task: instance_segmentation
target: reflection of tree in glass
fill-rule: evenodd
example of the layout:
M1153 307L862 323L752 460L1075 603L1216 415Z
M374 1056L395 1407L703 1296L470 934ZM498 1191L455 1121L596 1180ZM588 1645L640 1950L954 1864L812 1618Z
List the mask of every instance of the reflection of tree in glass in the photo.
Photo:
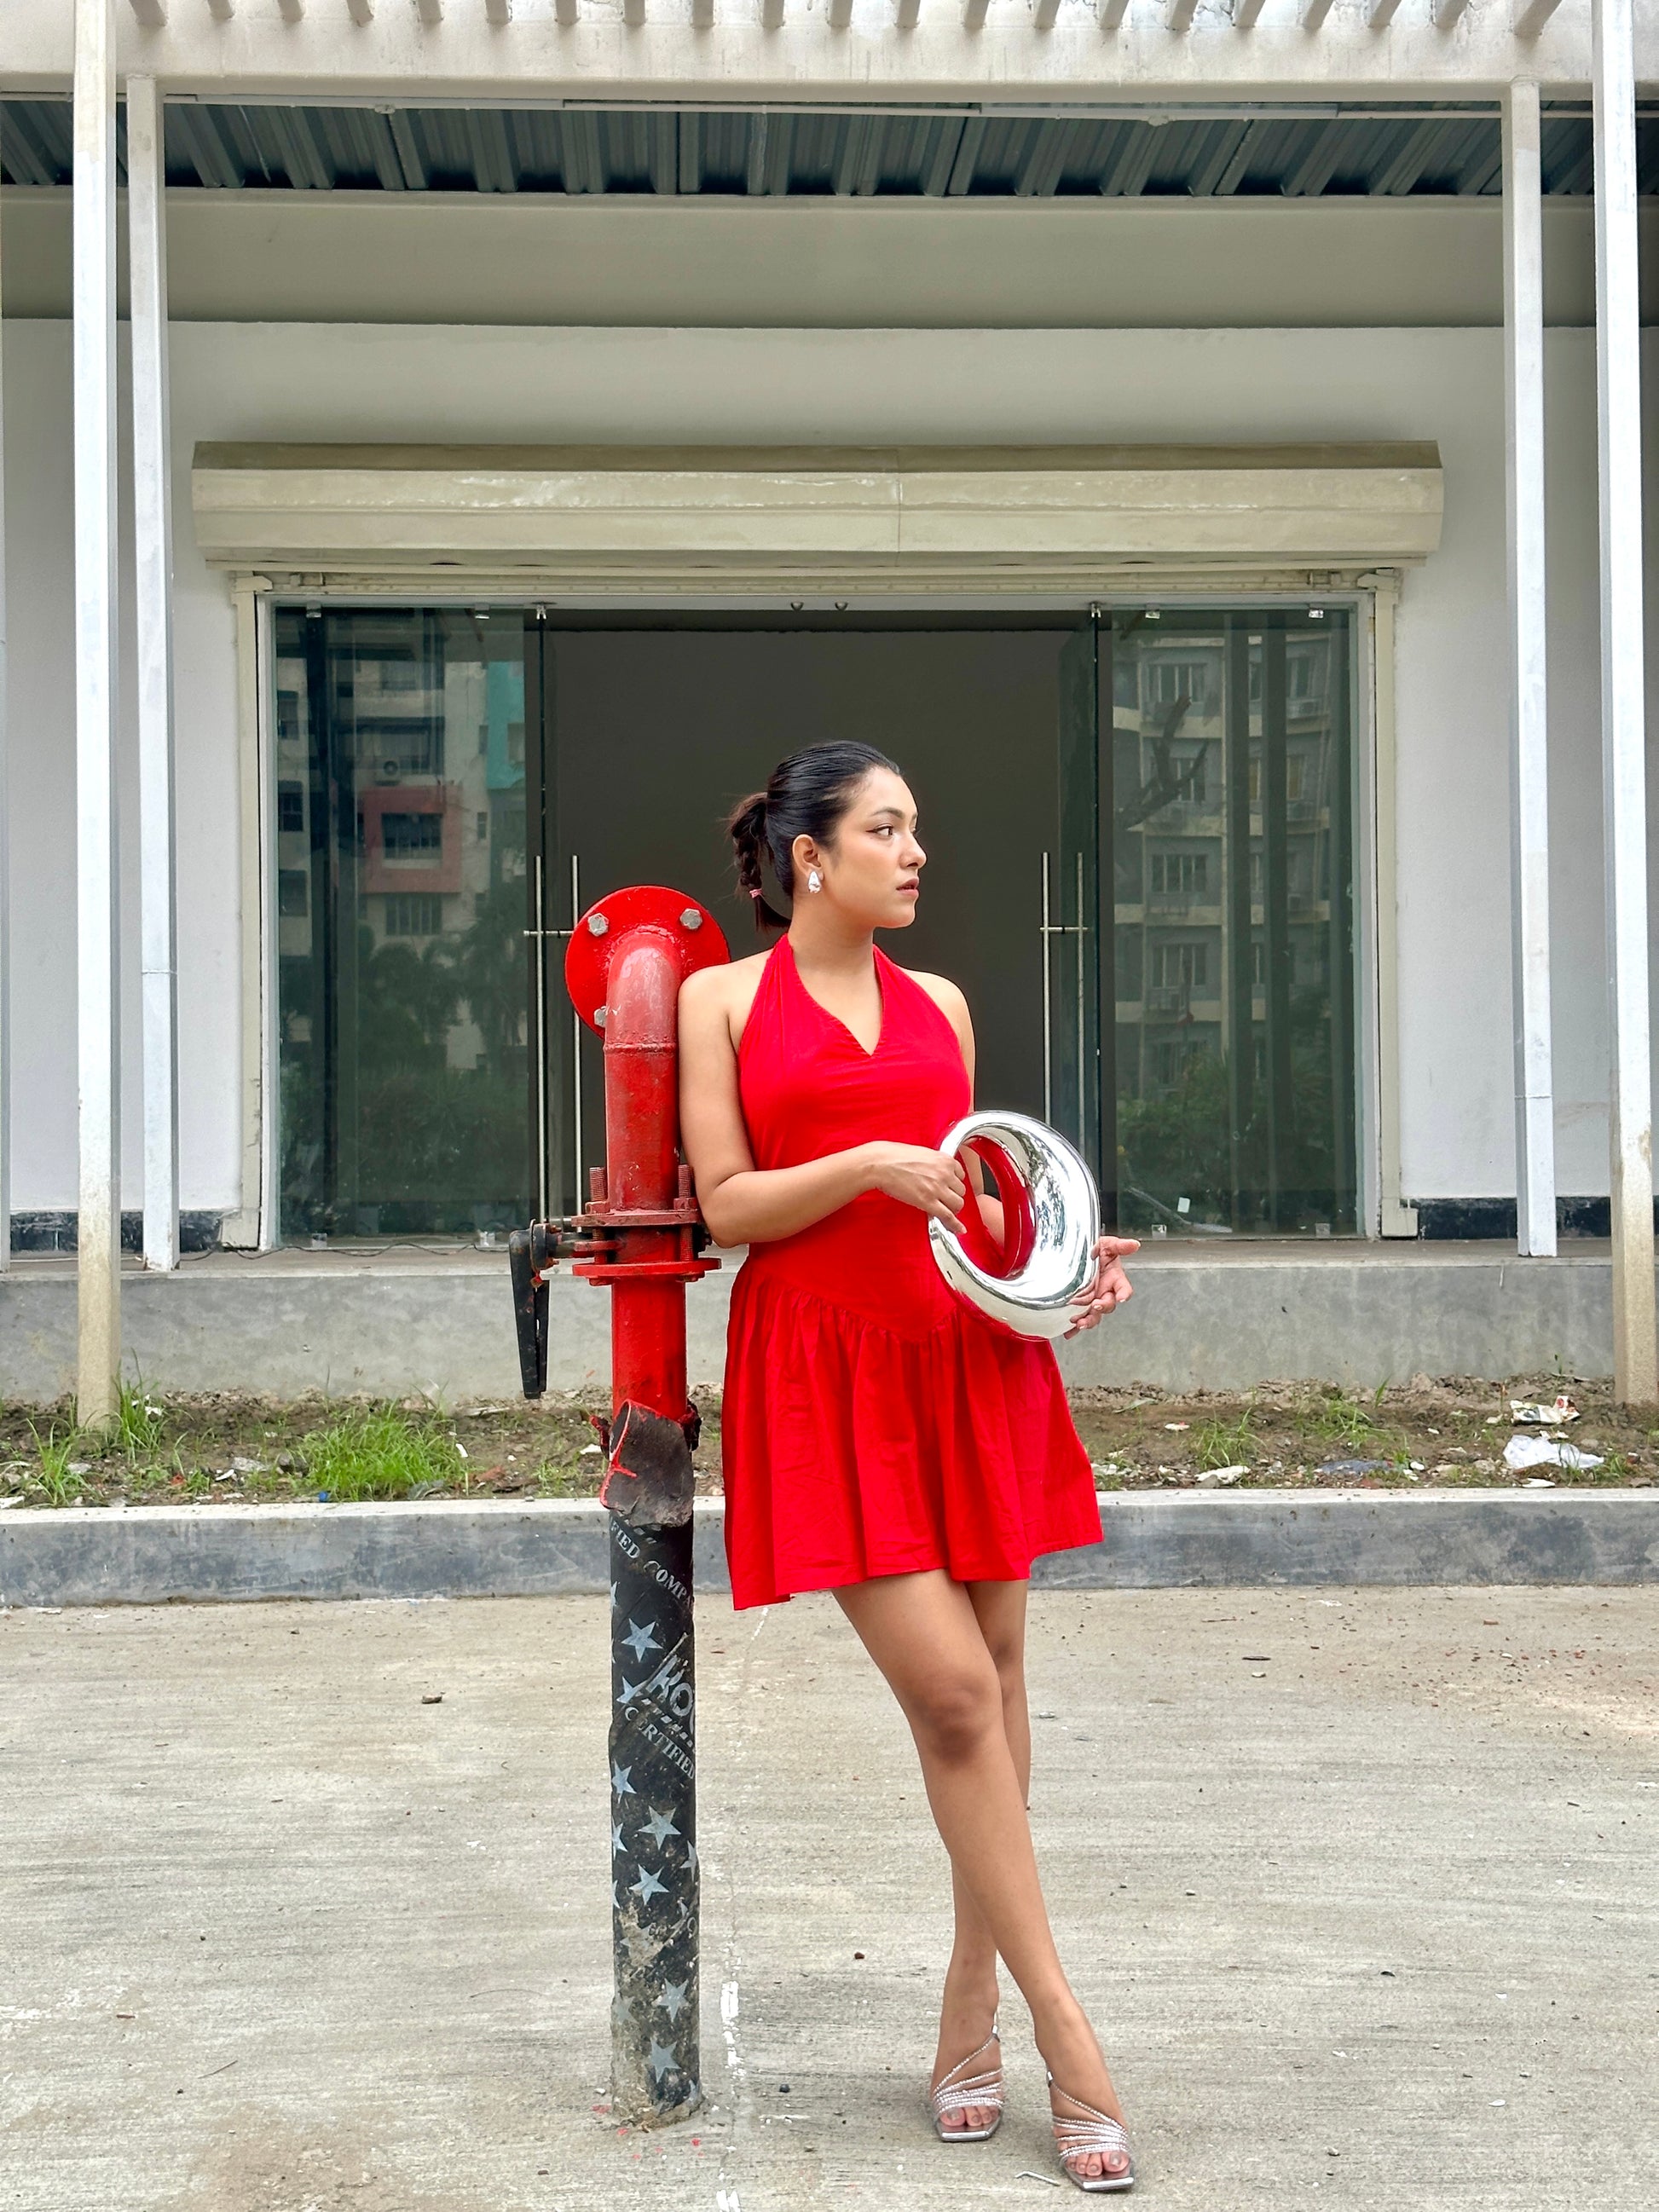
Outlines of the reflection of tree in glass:
M527 1204L524 1042L524 882L507 877L478 895L469 929L418 948L401 941L377 942L367 925L357 930L355 1034L341 1037L341 1052L356 1061L354 1127L341 1129L340 1188L321 1204L316 1198L322 1149L314 1088L298 1069L285 1084L284 1212L287 1226L352 1234L360 1230L357 1208L374 1207L380 1235L470 1230L481 1213L509 1223ZM447 1060L452 1032L468 1016L479 1030L483 1048L477 1067L453 1067Z
M480 1033L483 1063L496 1073L507 1073L515 1054L522 1060L526 991L524 954L526 896L522 878L500 878L476 897L473 922L463 934L444 941L441 948L457 994Z
M1160 727L1147 733L1152 751L1152 772L1138 791L1117 806L1115 823L1119 834L1138 825L1166 805L1187 795L1203 765L1204 753L1201 746L1183 769L1174 760L1170 749L1192 704L1189 696L1182 691L1164 712Z
M387 942L376 947L372 931L364 925L357 932L358 1006L356 1044L361 1080L379 1070L402 1067L430 1071L444 1065L447 1033L455 1018L458 991L445 957L444 940L434 939L420 950L403 942Z
M1234 1152L1230 1139L1229 1062L1219 1052L1197 1051L1186 1060L1175 1083L1153 1096L1120 1097L1118 1114L1120 1216L1127 1229L1166 1219L1179 1196L1189 1198L1192 1218L1224 1224L1234 1219ZM1269 1125L1266 1090L1259 1079L1251 1089L1252 1109L1237 1144L1238 1225L1306 1228L1317 1218L1351 1230L1352 1219L1337 1220L1328 998L1320 990L1296 994L1291 1003L1291 1127L1280 1137L1278 1153L1279 1219L1268 1224Z

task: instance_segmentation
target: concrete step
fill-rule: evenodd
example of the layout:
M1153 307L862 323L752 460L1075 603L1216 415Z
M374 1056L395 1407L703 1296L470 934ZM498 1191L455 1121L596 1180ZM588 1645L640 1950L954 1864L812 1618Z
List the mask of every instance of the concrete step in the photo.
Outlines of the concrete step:
M1316 1380L1366 1389L1419 1373L1489 1378L1557 1372L1589 1379L1611 1372L1611 1277L1607 1247L1587 1243L1559 1260L1517 1259L1513 1244L1240 1243L1149 1245L1133 1265L1135 1299L1100 1328L1059 1348L1066 1381L1076 1385L1144 1384L1164 1389L1243 1389L1267 1381ZM204 1255L169 1276L129 1271L122 1284L126 1356L151 1388L165 1392L258 1391L289 1399L312 1391L389 1397L429 1390L450 1403L517 1395L519 1373L505 1255L465 1251L438 1256L397 1248L368 1256L349 1250ZM73 1261L21 1261L0 1282L0 1393L15 1402L49 1403L72 1390L76 1344ZM609 1301L562 1271L550 1283L549 1385L554 1389L606 1391L609 1374ZM689 1377L696 1388L720 1384L733 1256L691 1291L687 1299Z

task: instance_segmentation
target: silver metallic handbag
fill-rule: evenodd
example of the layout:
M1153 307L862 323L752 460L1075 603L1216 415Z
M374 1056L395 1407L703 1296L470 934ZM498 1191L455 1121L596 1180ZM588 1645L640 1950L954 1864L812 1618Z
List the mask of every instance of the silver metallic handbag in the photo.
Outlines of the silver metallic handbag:
M929 1221L933 1255L948 1287L969 1307L1014 1336L1057 1340L1075 1325L1074 1308L1096 1277L1095 1246L1101 1236L1100 1204L1093 1176L1080 1155L1053 1129L1030 1117L1012 1112L979 1111L962 1119L941 1139L939 1149L951 1156L973 1152L990 1171L1004 1207L1005 1238L1001 1252L969 1207L970 1232L965 1239L937 1218Z

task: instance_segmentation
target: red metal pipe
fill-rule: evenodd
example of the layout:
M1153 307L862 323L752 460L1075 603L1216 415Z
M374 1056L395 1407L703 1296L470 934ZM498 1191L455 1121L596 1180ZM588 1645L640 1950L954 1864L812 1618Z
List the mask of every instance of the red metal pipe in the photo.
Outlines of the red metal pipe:
M678 988L685 970L678 949L665 932L647 926L629 930L611 961L607 979L605 1059L606 1146L610 1203L615 1211L663 1210L674 1204L678 1169L677 1012Z

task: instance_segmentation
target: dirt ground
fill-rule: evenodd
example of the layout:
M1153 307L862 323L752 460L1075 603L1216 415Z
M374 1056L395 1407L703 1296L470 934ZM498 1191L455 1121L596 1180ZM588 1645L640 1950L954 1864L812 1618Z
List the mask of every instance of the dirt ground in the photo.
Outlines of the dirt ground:
M1093 1389L1073 1393L1073 1414L1103 1488L1239 1486L1395 1487L1535 1484L1650 1486L1659 1466L1659 1410L1613 1407L1609 1386L1553 1377L1522 1377L1501 1386L1466 1378L1421 1378L1363 1397L1307 1384L1267 1384L1247 1395ZM75 1429L70 1409L0 1408L0 1505L144 1504L212 1498L267 1503L322 1496L450 1497L509 1494L575 1498L595 1494L603 1462L590 1416L604 1410L597 1402L551 1395L538 1404L492 1403L448 1410L413 1399L387 1411L400 1449L394 1460L358 1452L355 1489L319 1490L319 1468L339 1465L338 1435L366 1410L319 1399L281 1404L251 1397L164 1398L128 1392L120 1436L105 1442ZM1514 1472L1502 1456L1515 1436L1562 1441L1602 1461L1589 1470L1546 1464ZM696 1457L700 1493L719 1492L720 1422L718 1396L702 1401L703 1432ZM1550 1407L1565 1392L1577 1418L1548 1425L1512 1419L1513 1400Z

